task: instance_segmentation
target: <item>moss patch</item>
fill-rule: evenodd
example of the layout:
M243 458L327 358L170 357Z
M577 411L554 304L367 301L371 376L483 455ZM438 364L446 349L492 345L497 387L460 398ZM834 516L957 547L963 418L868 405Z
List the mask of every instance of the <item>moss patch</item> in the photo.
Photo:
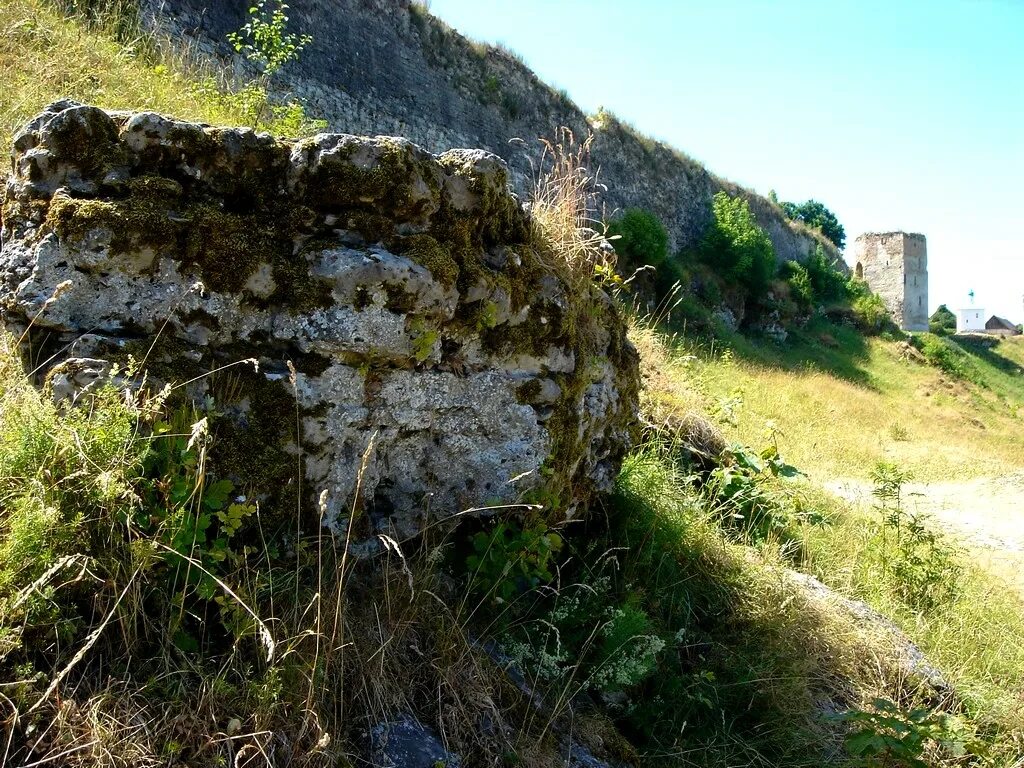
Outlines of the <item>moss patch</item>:
M430 204L429 198L437 199L441 190L431 157L419 157L411 145L387 138L378 140L371 148L361 141L343 141L310 175L307 181L306 197L309 205L322 210L375 207L387 214L402 218L422 214ZM355 154L368 151L374 153L367 163ZM424 197L420 184L424 185L429 197Z
M232 418L220 420L210 454L211 468L216 476L230 478L241 491L252 497L266 499L262 507L263 523L273 528L292 522L298 508L301 469L299 461L288 447L299 443L297 419L304 415L296 412L296 404L286 379L274 381L246 366L238 367L213 375L210 388L224 392L223 399L231 401L218 403L221 408L247 404L248 408ZM304 504L304 513L312 506Z
M521 404L529 405L533 403L540 394L542 389L540 381L536 378L532 378L516 388L516 393L517 401Z
M457 284L460 274L460 266L453 257L449 249L444 247L431 235L416 235L397 239L394 244L396 252L424 267L441 283L447 287L452 287Z
M278 236L259 216L227 213L213 206L199 206L191 210L191 224L184 235L183 262L195 265L208 288L220 292L239 292L262 261L277 263L291 253L291 242Z
M92 231L103 228L111 232L111 247L114 252L123 253L147 246L160 250L177 241L182 225L172 218L172 212L179 204L182 193L181 185L170 179L147 176L132 180L129 184L129 196L123 199L103 200L72 198L64 194L53 197L46 219L46 225L62 239L81 242Z
M252 213L233 213L211 201L189 201L184 198L182 186L174 180L155 176L143 176L129 181L127 197L108 200L79 199L61 195L53 199L45 222L62 240L82 242L93 229L108 229L111 233L111 248L114 253L130 253L144 247L152 248L160 257L173 258L195 267L206 287L218 292L239 292L261 262L273 264L278 299L287 305L294 303L300 307L320 306L329 301L327 292L309 275L306 266L292 255L293 237L310 220L311 212L306 208L279 206L277 210Z
M377 213L369 211L356 211L348 214L345 219L346 228L359 234L367 243L390 242L393 238L395 226L395 221Z
M414 310L416 301L416 294L409 292L402 287L386 282L383 286L386 296L385 308L389 311L399 314L408 314Z
M110 170L128 165L128 153L120 143L117 128L113 120L100 109L92 107L82 107L54 119L60 121L58 125L51 125L47 146L51 153L62 162L77 167L84 179L102 180Z
M308 262L302 253L295 255L278 251L277 257L272 266L272 274L277 287L270 298L298 312L306 312L331 306L334 302L332 281L312 274Z

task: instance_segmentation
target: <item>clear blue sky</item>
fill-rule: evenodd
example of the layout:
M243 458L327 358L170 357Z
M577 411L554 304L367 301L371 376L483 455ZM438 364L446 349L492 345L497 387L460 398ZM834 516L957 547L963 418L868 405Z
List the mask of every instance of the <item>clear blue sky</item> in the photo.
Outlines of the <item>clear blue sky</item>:
M509 45L545 80L564 89L589 113L602 106L703 162L712 171L765 194L774 188L782 200L818 199L832 209L846 228L849 243L859 232L901 230L923 232L928 238L931 310L944 303L956 310L973 288L977 305L1020 323L1024 317L1024 0L904 0L884 2L845 0L775 2L752 0L686 2L675 0L431 0L430 11L472 38Z

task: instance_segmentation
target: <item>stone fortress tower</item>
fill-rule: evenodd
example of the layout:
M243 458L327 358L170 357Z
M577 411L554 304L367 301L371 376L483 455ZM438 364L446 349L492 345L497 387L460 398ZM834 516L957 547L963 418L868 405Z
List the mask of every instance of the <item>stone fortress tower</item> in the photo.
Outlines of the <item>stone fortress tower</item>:
M855 275L865 281L871 289L881 297L900 328L907 331L927 331L929 326L928 307L928 283L926 239L922 234L898 232L882 233L864 233L856 238L853 251Z

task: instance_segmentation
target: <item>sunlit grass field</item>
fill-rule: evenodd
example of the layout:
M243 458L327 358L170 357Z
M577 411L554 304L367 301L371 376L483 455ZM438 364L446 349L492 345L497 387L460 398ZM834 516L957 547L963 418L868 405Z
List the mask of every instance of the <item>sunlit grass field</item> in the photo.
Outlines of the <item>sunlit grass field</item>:
M842 478L866 479L878 460L896 461L922 482L964 479L1010 472L1024 467L1024 375L1007 368L1024 365L1024 338L1005 338L990 353L1006 362L1002 368L980 358L976 361L987 387L961 381L907 355L905 343L879 337L866 339L850 329L821 324L801 332L783 348L768 342L756 344L737 336L725 342L699 343L680 336L676 340L687 353L662 375L663 388L658 395L667 405L711 414L729 439L761 448L773 430L785 457L819 482Z

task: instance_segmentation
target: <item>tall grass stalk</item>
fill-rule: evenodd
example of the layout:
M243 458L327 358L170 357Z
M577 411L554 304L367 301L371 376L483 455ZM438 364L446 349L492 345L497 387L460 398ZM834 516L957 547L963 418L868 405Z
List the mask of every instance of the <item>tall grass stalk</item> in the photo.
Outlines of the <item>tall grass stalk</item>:
M543 255L547 256L551 267L566 274L571 285L580 290L593 281L596 271L602 268L610 271L614 264L609 263L608 253L603 247L605 241L599 230L603 229L596 206L597 178L588 161L592 135L578 143L569 129L562 127L554 140L542 140L542 154L534 164L535 178L530 201L530 210Z

